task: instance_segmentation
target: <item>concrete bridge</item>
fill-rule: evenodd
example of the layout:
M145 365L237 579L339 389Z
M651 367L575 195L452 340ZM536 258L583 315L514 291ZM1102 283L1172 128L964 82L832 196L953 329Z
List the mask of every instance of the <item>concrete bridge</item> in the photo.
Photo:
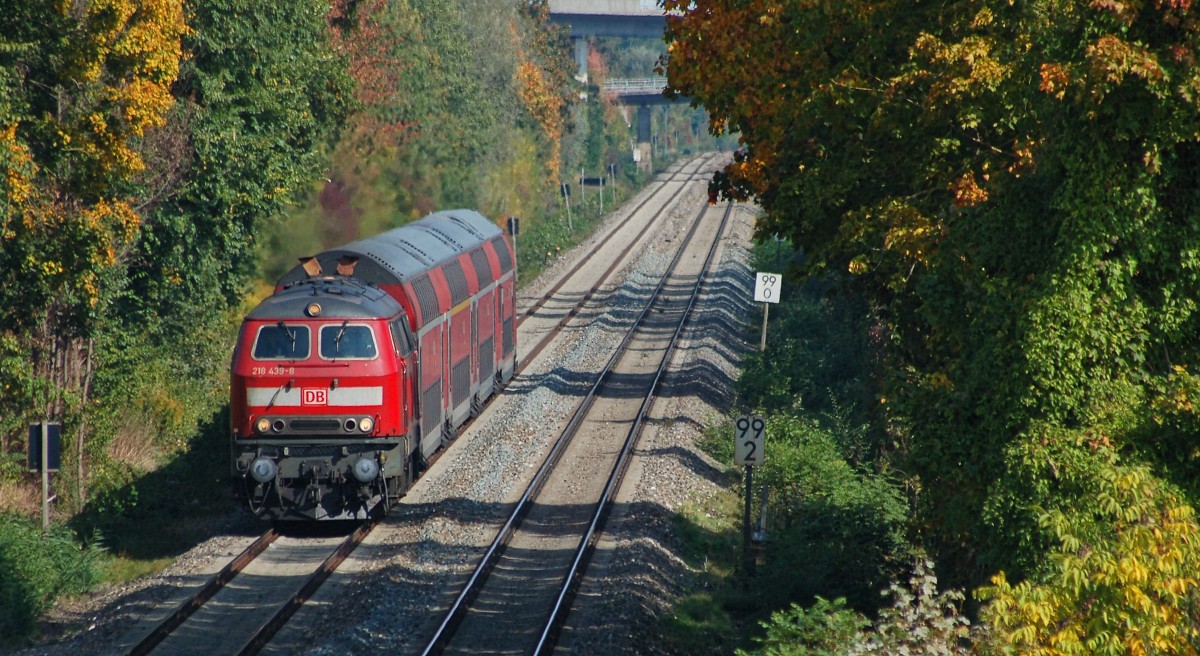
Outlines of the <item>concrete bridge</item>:
M661 39L666 25L666 15L655 0L550 0L549 4L551 20L569 27L574 46L578 72L575 77L582 83L587 83L588 37L622 36ZM630 80L611 80L605 84L601 93L617 97L624 105L638 105L637 158L640 166L650 169L651 133L649 105L669 103L663 95L666 81L659 77Z
M549 0L550 20L570 28L570 38L574 41L576 59L579 69L576 77L582 82L587 82L587 38L613 36L652 38L661 39L666 23L666 15L655 0Z
M661 77L650 77L648 78L620 79L610 79L604 82L600 90L603 95L616 98L625 104L642 106L646 105L665 104L675 102L664 97L663 93L666 87L666 80ZM685 97L678 100L686 101Z
M570 25L572 38L591 36L608 36L661 37L665 24L665 16L663 10L657 6L656 0L549 0L551 19L561 24Z

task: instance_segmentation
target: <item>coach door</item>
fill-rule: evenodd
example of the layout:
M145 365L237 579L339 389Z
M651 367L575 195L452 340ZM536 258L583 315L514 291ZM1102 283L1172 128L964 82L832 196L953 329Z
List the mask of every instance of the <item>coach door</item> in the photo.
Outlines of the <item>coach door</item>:
M445 354L443 343L445 339L445 320L440 316L439 305L433 285L428 276L424 275L412 281L412 288L420 307L422 320L426 323L418 332L417 396L421 453L428 458L442 443L444 374L443 370Z
M497 287L498 305L498 318L497 324L501 334L499 339L502 348L500 362L501 377L504 382L510 380L515 373L516 364L515 341L515 306L513 293L514 277L510 276Z
M481 405L493 392L496 355L495 337L496 333L495 315L496 293L490 266L485 251L478 247L471 255L472 264L475 270L480 292L477 296L474 319L477 371L475 396L477 405Z
M445 265L444 271L451 293L453 304L450 314L448 342L449 348L450 382L450 416L453 427L458 427L470 417L472 378L473 371L472 354L473 350L472 309L471 297L462 267L458 261L453 261Z

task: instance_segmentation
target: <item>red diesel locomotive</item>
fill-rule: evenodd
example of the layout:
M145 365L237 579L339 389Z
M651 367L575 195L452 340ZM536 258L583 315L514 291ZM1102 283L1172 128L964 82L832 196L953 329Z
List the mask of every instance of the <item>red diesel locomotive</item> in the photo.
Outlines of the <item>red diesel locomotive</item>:
M429 459L515 372L514 253L499 227L471 209L438 212L408 225L307 258L279 280L275 292L245 317L233 357L231 381L232 451L235 493L262 518L307 520L360 519L379 503L386 509L403 495Z

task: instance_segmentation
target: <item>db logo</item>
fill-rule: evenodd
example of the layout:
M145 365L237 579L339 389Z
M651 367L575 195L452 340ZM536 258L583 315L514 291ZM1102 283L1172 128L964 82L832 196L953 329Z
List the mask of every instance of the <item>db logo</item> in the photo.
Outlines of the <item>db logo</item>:
M328 405L328 390L323 388L306 388L302 390L302 405Z

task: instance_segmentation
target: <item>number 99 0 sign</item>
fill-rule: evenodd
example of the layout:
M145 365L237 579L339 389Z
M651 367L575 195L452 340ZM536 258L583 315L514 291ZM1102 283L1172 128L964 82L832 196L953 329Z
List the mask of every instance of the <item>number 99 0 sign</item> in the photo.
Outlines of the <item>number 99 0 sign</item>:
M754 302L775 303L779 302L782 279L781 274L764 272L758 272L756 275L754 298Z
M760 465L764 460L764 452L765 422L761 416L740 416L735 423L735 465Z

